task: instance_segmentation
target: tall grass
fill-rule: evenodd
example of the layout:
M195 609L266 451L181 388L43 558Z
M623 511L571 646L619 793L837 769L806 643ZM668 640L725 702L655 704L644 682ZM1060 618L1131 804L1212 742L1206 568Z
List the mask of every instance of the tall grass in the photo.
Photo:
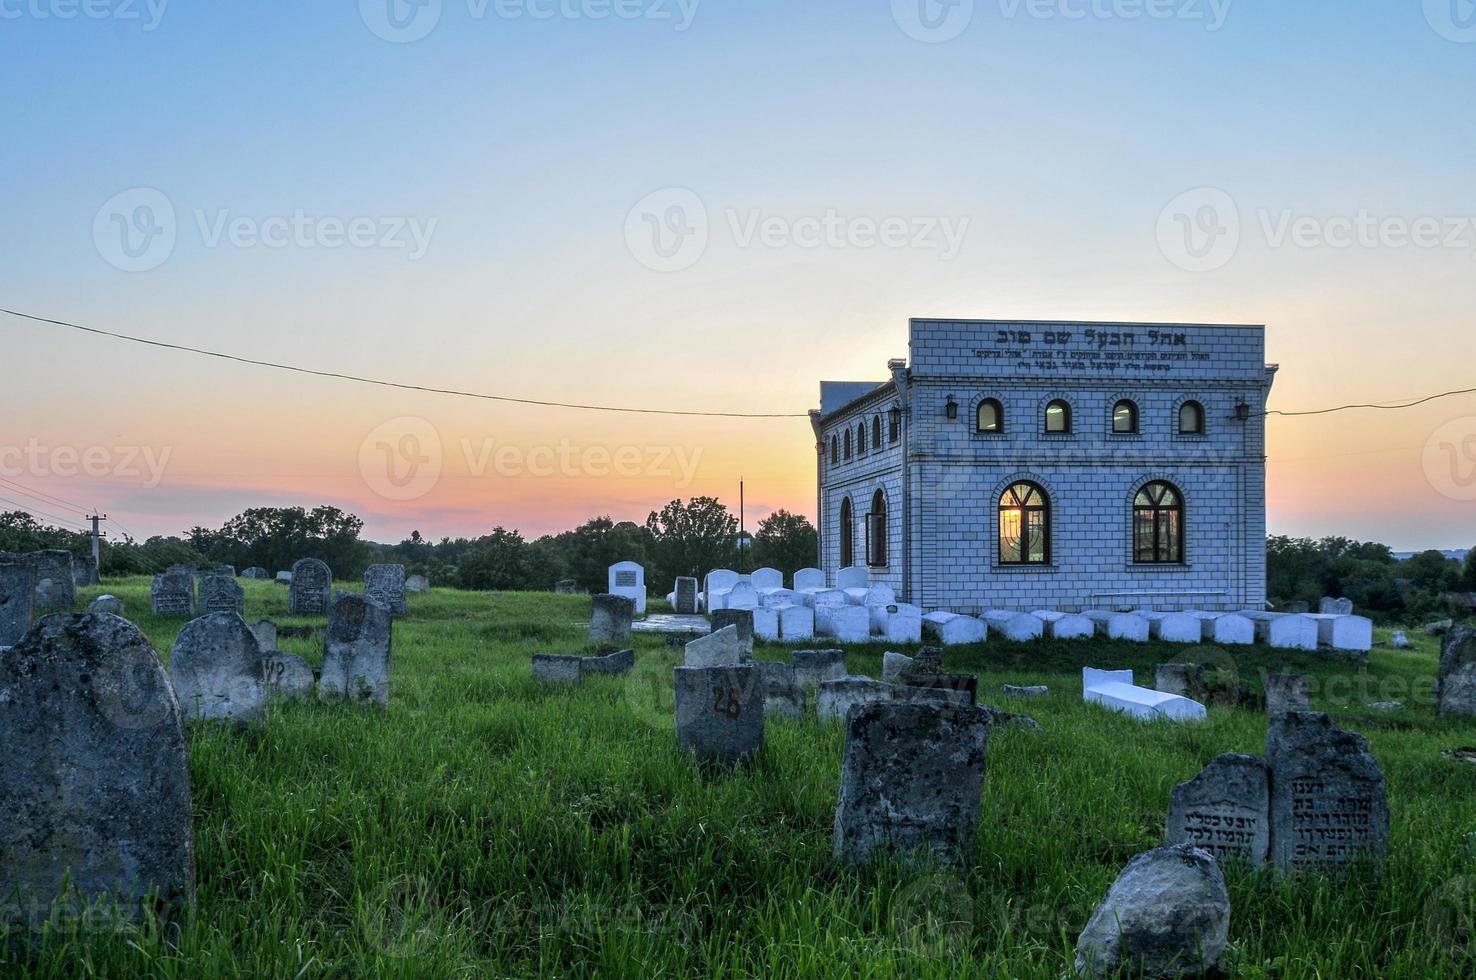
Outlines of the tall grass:
M543 689L529 678L530 653L581 649L589 599L531 594L413 594L408 616L396 623L389 710L282 703L254 726L199 725L189 735L200 887L197 913L174 945L153 931L58 934L26 953L0 950L0 973L17 976L508 977L1061 977L1076 936L1124 862L1160 842L1170 790L1222 751L1261 752L1267 721L1255 711L1214 708L1202 726L1144 725L1080 702L1081 665L1146 670L1183 652L1174 646L1103 643L988 644L949 652L949 666L980 673L981 699L1000 705L999 684L1050 684L1050 698L1014 704L1042 722L1040 733L1012 727L991 734L978 842L962 874L887 865L850 871L830 858L842 743L841 727L770 721L766 752L729 776L703 775L680 754L670 725L670 668L681 656L658 637L637 637L638 667L632 679L589 678L576 690ZM1368 737L1390 781L1394 852L1382 877L1345 880L1230 873L1232 976L1292 978L1473 977L1476 960L1463 957L1460 910L1472 921L1476 855L1465 849L1465 834L1476 831L1476 765L1441 757L1441 750L1476 743L1474 726L1435 719L1427 689L1436 665L1434 641L1417 636L1415 651L1376 650L1367 668L1261 650L1234 653L1234 667L1248 686L1259 686L1259 672L1289 665L1316 676L1315 706ZM128 579L85 591L117 594L166 659L180 622L148 616L148 580ZM284 587L247 582L247 617L312 628L322 621L287 616ZM879 674L881 645L848 653L852 672ZM320 663L321 641L308 636L283 639L282 647ZM1362 706L1404 691L1405 709L1386 715Z

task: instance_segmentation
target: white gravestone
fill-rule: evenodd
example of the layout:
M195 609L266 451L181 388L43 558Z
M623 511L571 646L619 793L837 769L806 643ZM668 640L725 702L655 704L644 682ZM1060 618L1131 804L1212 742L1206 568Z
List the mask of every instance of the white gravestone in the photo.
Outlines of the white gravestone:
M922 626L924 634L945 646L983 642L987 635L987 627L983 621L974 618L945 611L935 611L922 617Z
M1146 642L1149 638L1149 623L1141 617L1131 613L1119 613L1107 610L1088 610L1083 614L1095 624L1097 635L1108 639Z
M1132 670L1113 671L1083 668L1083 682L1084 700L1102 705L1141 720L1165 718L1177 721L1203 720L1207 713L1203 705L1189 699L1136 686Z
M1259 611L1247 611L1240 614L1254 623L1256 638L1260 643L1279 649L1292 649L1308 651L1317 651L1319 642L1317 622L1305 614L1284 614Z
M783 589L784 585L783 573L776 569L766 567L753 571L750 576L750 583L761 596L777 590Z
M777 610L766 607L752 609L755 637L768 642L776 642L780 640L780 629L779 614Z
M984 614L983 618L990 632L1002 639L1020 642L1026 642L1041 638L1044 632L1044 622L1031 614L1000 610L992 610Z
M1149 622L1151 639L1162 642L1195 644L1201 642L1202 634L1202 625L1198 618L1187 613L1176 613L1139 610L1137 614Z
M705 580L703 596L704 611L709 613L726 607L726 594L742 579L738 572L728 569L717 569L708 573Z
M1255 627L1253 622L1244 616L1232 613L1193 611L1189 613L1201 621L1201 641L1224 646L1229 645L1252 645L1255 641Z
M608 594L627 596L635 602L635 615L645 615L647 598L643 565L630 561L621 561L608 568Z
M1091 620L1081 614L1065 613L1053 610L1035 610L1031 614L1045 622L1045 635L1051 638L1060 640L1089 638L1095 635L1096 626Z
M922 642L922 616L914 607L904 608L900 604L889 607L885 627L884 636L889 643L914 644Z
M801 605L778 607L780 639L785 642L814 639L815 631L815 610Z
M1320 645L1337 651L1366 653L1371 650L1373 637L1373 624L1371 620L1363 616L1310 614L1308 618L1312 619L1317 625Z

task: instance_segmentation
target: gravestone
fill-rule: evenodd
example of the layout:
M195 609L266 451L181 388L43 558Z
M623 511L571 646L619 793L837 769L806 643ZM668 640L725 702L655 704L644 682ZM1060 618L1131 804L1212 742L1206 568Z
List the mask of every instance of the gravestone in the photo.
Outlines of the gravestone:
M1283 604L1278 611L1287 613L1300 614L1305 614L1310 612L1310 605L1307 601L1290 601Z
M843 721L853 706L892 699L893 685L866 677L846 677L822 682L817 689L816 714L819 721Z
M292 581L292 573L289 571L279 571L276 575L274 580L276 584L290 586Z
M198 587L198 609L203 616L212 613L233 613L239 616L244 616L244 590L236 580L222 575L207 575L200 579Z
M312 558L305 558L294 563L291 575L289 602L289 614L297 616L304 615L321 615L328 612L332 596L333 577L330 568L325 562Z
M760 667L748 665L709 667L673 667L675 691L675 718L678 744L702 763L735 764L761 750L764 744L764 717L765 687Z
M833 608L830 612L828 635L832 636L838 643L866 643L870 637L870 614L866 608L858 605L849 605L842 607Z
M18 643L29 629L33 615L35 593L33 568L25 564L15 562L0 565L0 648L12 646Z
M759 607L748 611L752 619L755 638L768 643L778 642L780 638L780 621L778 609Z
M264 654L276 651L278 647L278 629L276 624L269 620L261 620L249 626L256 639L260 649Z
M318 691L320 700L346 698L355 703L374 704L382 707L388 705L392 646L392 619L387 608L373 599L340 592L329 607L324 660Z
M1137 614L1116 612L1109 610L1087 610L1083 614L1094 623L1097 637L1136 642L1147 642L1150 637L1150 628L1147 620Z
M1188 844L1210 853L1219 862L1234 860L1255 868L1263 865L1268 858L1270 842L1268 776L1265 763L1256 756L1228 753L1217 757L1194 778L1177 786L1173 791L1166 824L1166 840L1169 845Z
M167 571L154 579L150 591L152 614L162 616L194 618L196 610L195 581L193 574L187 571Z
M1454 628L1443 638L1437 686L1437 711L1440 716L1476 716L1476 630L1463 626Z
M81 556L71 555L74 587L84 587L99 584L100 580L96 564L90 555Z
M914 657L914 666L911 672L915 674L942 674L944 669L944 650L940 647L922 647Z
M848 676L844 652L840 650L810 650L808 651L795 651L792 656L796 682L803 688L817 688L822 682Z
M125 615L125 605L121 600L109 593L95 598L87 607L87 612L95 614L108 614L121 616Z
M885 608L885 620L881 634L888 643L907 644L921 643L922 634L922 615L913 607L902 604L894 604Z
M580 661L584 658L572 655L536 654L532 656L532 675L536 680L550 684L576 685L580 682L582 675Z
M710 616L711 629L714 633L730 626L737 627L739 641L743 646L746 653L751 654L753 650L755 629L755 620L753 610L743 609L725 608L713 611Z
M973 846L978 822L990 716L980 708L903 701L877 701L855 707L847 716L840 791L834 827L834 854L846 864L862 864L882 850L894 850L904 857L921 850L948 864L960 864Z
M806 707L806 697L804 689L796 682L794 666L780 662L760 661L756 664L760 669L764 687L764 712L766 718L781 717L796 720L804 718Z
M238 614L219 612L205 615L186 624L177 635L171 656L170 677L182 714L186 719L246 721L258 715L265 703L260 649L254 635Z
M639 563L631 561L622 561L610 566L608 570L608 586L607 590L609 594L624 596L633 600L635 615L644 615L646 611L647 599L644 567Z
M738 625L731 625L686 643L684 653L684 666L691 668L710 668L742 664L751 659L751 644L745 646Z
M966 703L972 705L977 702L977 677L973 675L955 674L932 674L904 673L899 675L896 682L900 685L912 688L954 692Z
M1002 692L1005 696L1034 698L1039 697L1045 697L1049 695L1049 687L1045 685L1037 685L1023 686L1006 684L1002 686Z
M582 674L594 674L612 676L626 675L632 671L635 663L635 650L625 649L602 656L581 657L579 667Z
M1026 642L1041 638L1044 632L1045 624L1041 619L1030 614L1003 610L992 610L985 613L982 617L990 633L1002 639L1017 642Z
M1204 689L1200 678L1201 669L1197 664L1181 663L1160 664L1155 671L1155 689L1160 692L1176 695L1204 702Z
M677 614L688 615L695 615L698 611L698 583L696 577L678 577L675 582L674 609Z
M18 560L32 569L35 576L34 614L39 618L51 612L72 610L76 603L74 577L71 552L63 550L46 550L19 555Z
M368 567L365 572L364 587L364 594L378 601L389 609L392 616L404 616L407 611L406 586L406 572L403 564L375 564Z
M899 653L887 651L883 654L882 673L882 681L893 682L902 674L913 672L915 665L914 658Z
M431 591L431 585L427 577L423 575L410 575L406 581L406 588L408 592L425 593Z
M1354 614L1354 605L1351 599L1341 598L1330 598L1324 597L1319 604L1319 614L1326 615L1348 616ZM1307 610L1299 610L1303 613Z
M610 644L624 646L630 639L635 608L634 601L628 597L610 594L600 594L592 597L592 611L589 624L588 639L592 645Z
M269 580L271 576L267 569L257 566L248 567L242 574L242 577L251 580Z
M1211 855L1186 844L1155 849L1135 857L1119 875L1077 940L1074 969L1080 977L1103 978L1123 976L1164 977L1216 975L1228 944L1231 906L1224 878Z
M1402 630L1395 630L1391 639L1391 643L1394 648L1403 650L1412 649L1413 645L1409 639L1407 633Z
M263 688L269 698L306 699L314 692L316 681L312 667L301 657L279 652L269 652L262 657Z
M892 692L892 699L898 701L913 701L937 704L947 704L967 707L971 704L965 692L941 688L904 686L896 686Z
M1294 712L1273 717L1267 737L1266 761L1270 772L1270 857L1278 867L1292 870L1306 868L1335 870L1364 856L1379 862L1387 855L1389 843L1389 812L1385 778L1364 737L1338 729L1324 713Z
M944 611L937 611L926 615L922 619L922 626L924 635L945 646L981 642L985 640L987 635L987 627L981 620Z
M576 595L580 592L577 580L571 579L563 579L556 582L554 590L556 594L565 595Z
M787 605L777 608L780 639L785 643L814 640L815 632L815 613L813 609L800 605Z
M1265 696L1267 715L1275 716L1291 712L1308 710L1310 698L1309 689L1309 680L1305 675L1287 674L1269 674L1265 681Z
M140 921L148 911L168 919L194 902L195 868L189 770L179 710L158 655L143 632L124 619L103 615L55 615L40 621L0 663L0 931L38 932L48 919L102 924ZM65 884L75 899L60 902ZM110 903L105 912L89 906L96 902Z

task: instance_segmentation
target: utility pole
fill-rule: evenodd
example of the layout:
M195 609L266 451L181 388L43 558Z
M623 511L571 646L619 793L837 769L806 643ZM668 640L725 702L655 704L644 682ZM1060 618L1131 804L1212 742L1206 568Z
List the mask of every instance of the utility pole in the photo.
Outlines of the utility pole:
M107 520L107 516L94 514L89 519L92 527L91 536L92 555L93 563L92 584L100 583L100 540L104 535L99 528L100 522Z

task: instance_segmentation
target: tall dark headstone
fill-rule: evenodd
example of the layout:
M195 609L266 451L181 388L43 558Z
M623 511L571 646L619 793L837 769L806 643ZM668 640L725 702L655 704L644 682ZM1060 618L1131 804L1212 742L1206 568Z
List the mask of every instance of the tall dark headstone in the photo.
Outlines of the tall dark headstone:
M195 575L187 570L169 570L155 577L151 586L151 610L154 615L176 617L193 618L196 611Z
M63 550L45 550L18 556L21 562L30 566L35 574L35 590L34 611L37 616L43 616L51 612L70 611L76 605L74 572L70 552Z
M40 621L0 662L0 837L0 935L10 925L23 932L38 932L47 921L77 921L87 903L87 921L100 925L141 920L145 904L166 916L194 902L195 870L189 772L180 714L162 664L146 636L133 624L111 615L55 615Z
M34 607L34 571L30 566L17 562L0 565L0 647L14 646L30 628Z
M1455 627L1444 637L1439 668L1437 693L1438 713L1444 716L1476 716L1476 631L1468 627Z
M389 700L392 633L392 618L385 605L366 597L339 592L329 610L323 667L319 685L319 697L323 700L346 698L353 702L386 706Z
M404 616L407 611L406 586L406 570L403 564L375 564L368 567L365 573L364 594L379 601L388 608L393 616Z
M294 563L290 585L289 615L321 615L327 612L331 598L333 577L328 565L320 560L306 557Z
M1325 713L1293 712L1273 717L1267 737L1266 761L1270 774L1270 846L1273 863L1284 869L1317 868L1334 871L1360 858L1381 861L1388 853L1390 820L1385 778L1364 737L1338 729Z
M751 664L717 667L675 667L674 671L676 728L678 744L700 762L732 765L745 760L764 746L764 683L760 668Z
M679 577L675 580L674 601L674 611L678 614L690 615L698 613L698 583L695 577Z
M1168 845L1188 844L1210 853L1219 861L1235 860L1256 868L1263 865L1268 857L1270 843L1268 774L1265 764L1259 757L1231 753L1218 756L1194 778L1174 788L1167 820L1166 837Z
M245 597L243 588L234 578L216 574L201 576L198 586L198 610L203 615L214 613L232 613L243 617Z

